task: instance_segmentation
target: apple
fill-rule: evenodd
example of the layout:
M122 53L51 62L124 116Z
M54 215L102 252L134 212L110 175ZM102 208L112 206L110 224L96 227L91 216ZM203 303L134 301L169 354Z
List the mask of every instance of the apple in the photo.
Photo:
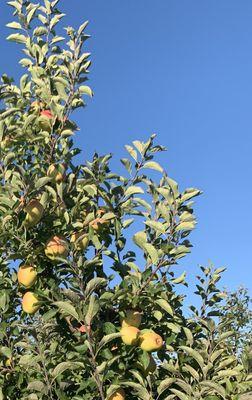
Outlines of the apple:
M87 246L88 248L89 240L88 235L83 232L76 232L72 234L70 242L74 244L77 250L82 251L86 250Z
M17 275L17 277L19 284L20 284L27 288L31 287L35 282L37 278L37 273L34 267L29 265L20 265Z
M40 130L45 131L49 133L52 131L53 121L54 117L51 111L49 110L42 110L38 119L38 126Z
M87 325L82 325L76 329L78 330L77 331L81 333L90 333L91 331L91 326L89 325L85 326Z
M109 400L125 400L125 391L121 388L117 389L108 399Z
M22 307L23 311L29 314L33 314L38 310L40 306L37 304L39 300L38 299L36 295L32 292L26 292L23 297L22 302Z
M163 340L161 336L156 333L152 331L146 331L148 332L141 333L139 337L140 344L140 348L145 351L150 352L156 351L162 348L163 344Z
M129 326L127 327L123 327L120 332L121 333L121 337L124 344L134 346L132 345L136 345L138 342L140 332L139 329L133 326Z
M25 221L25 225L31 227L35 225L40 221L42 217L44 212L44 208L42 204L36 199L32 199L27 205L24 210L26 213Z
M59 183L63 181L65 177L65 167L61 164L51 164L48 169L47 172L47 176L51 178L54 182Z
M67 240L63 237L61 236L53 236L47 243L45 249L45 253L48 258L52 260L54 260L57 258L65 258L68 256L69 248Z
M122 320L122 327L133 326L138 328L140 326L142 317L142 313L136 310L131 309L126 311L126 315L125 316Z
M5 366L8 367L10 367L12 362L12 360L13 359L9 358L5 361Z

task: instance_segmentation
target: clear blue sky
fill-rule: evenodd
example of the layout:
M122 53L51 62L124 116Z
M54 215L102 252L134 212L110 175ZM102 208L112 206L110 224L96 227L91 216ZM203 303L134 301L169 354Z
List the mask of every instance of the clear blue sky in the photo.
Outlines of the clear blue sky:
M125 1L111 0L62 0L61 7L67 14L65 24L75 26L87 19L90 21L89 32L92 36L87 48L92 54L93 65L91 69L90 82L95 94L88 107L77 116L81 131L77 138L85 158L89 158L95 149L101 153L113 152L115 157L114 167L119 166L119 158L125 155L123 145L135 139L145 139L153 132L158 133L158 141L168 148L168 152L161 156L161 161L172 177L180 183L181 187L195 186L204 190L204 195L197 199L198 226L192 237L194 247L191 255L181 263L180 271L186 269L192 282L192 274L197 273L197 264L206 264L210 260L217 266L227 266L228 270L223 278L223 285L233 289L242 284L252 289L251 241L252 213L249 206L252 198L251 161L252 139L252 2L248 0L192 0L129 0ZM11 20L10 8L2 0L0 19L0 31L1 73L8 71L12 76L19 77L21 70L17 65L17 46L4 40L8 32L4 25Z

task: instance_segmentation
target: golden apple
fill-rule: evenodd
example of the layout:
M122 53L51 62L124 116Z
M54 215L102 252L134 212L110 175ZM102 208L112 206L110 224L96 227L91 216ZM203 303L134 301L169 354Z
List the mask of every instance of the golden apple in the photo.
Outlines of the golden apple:
M126 311L126 315L125 316L122 320L122 327L133 326L138 328L140 326L142 317L142 313L136 310L131 309Z
M27 205L24 210L26 213L25 221L25 225L31 227L35 225L40 221L42 217L44 212L44 208L42 204L36 199L32 199Z
M54 182L59 183L63 181L65 177L65 169L63 165L61 164L54 164L50 165L47 171L47 176L51 178Z
M139 335L140 333L139 329L133 326L129 326L127 327L123 327L120 332L121 333L121 337L124 344L133 346L137 344L139 339Z
M47 243L45 249L45 253L48 258L52 260L54 260L57 258L66 258L68 255L69 248L67 240L64 237L60 236L53 236Z
M125 391L121 388L117 389L108 399L109 400L125 400Z
M76 232L72 234L71 239L71 244L72 242L75 246L77 250L82 251L86 250L87 246L88 248L89 240L88 235L83 232Z
M8 367L10 367L12 362L12 360L13 359L9 358L5 361L5 366Z
M163 340L161 336L156 333L152 331L141 333L139 338L140 342L140 348L145 351L150 352L156 351L162 348L163 344Z
M36 295L32 292L26 292L23 297L22 302L22 307L23 311L29 314L34 314L39 308L38 302L39 301Z
M21 265L19 268L17 275L17 278L19 283L27 288L31 287L35 282L37 277L37 273L34 267L29 265Z

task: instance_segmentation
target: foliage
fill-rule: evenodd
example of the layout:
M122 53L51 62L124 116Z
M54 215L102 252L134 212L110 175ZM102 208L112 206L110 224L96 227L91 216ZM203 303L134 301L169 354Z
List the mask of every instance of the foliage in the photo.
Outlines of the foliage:
M218 323L219 311L217 305L224 295L216 286L223 270L201 266L202 275L198 277L197 293L202 299L201 309L191 308L193 315L188 318L184 315L183 302L184 296L178 293L177 287L186 285L186 276L177 272L179 259L191 252L190 234L196 224L193 208L193 199L201 193L198 189L190 188L182 191L153 157L165 148L154 143L154 135L146 142L136 141L125 147L129 155L121 160L126 175L119 175L110 170L111 155L100 156L94 153L93 159L81 165L74 165L74 157L81 151L73 145L73 135L79 128L70 118L73 111L85 105L84 98L93 94L86 82L90 63L89 54L83 51L88 36L86 32L87 21L76 30L71 27L66 28L67 41L56 33L56 27L64 16L58 9L59 0L34 3L22 0L15 0L8 3L14 9L15 21L7 25L15 31L7 39L22 45L24 56L19 62L26 70L17 86L8 75L3 75L0 90L0 180L0 265L0 399L55 399L68 400L95 399L110 400L117 388L125 388L126 398L148 400L181 399L234 400L251 386L251 377L235 356L230 354L227 340L234 332L225 330L226 320ZM142 350L140 345L128 346L122 342L120 331L122 319L127 315L127 310L138 310L142 317L139 335L152 331L163 337L164 343L158 351L149 352ZM38 298L36 313L25 312L21 300L28 290ZM31 287L20 284L19 265L24 273L28 265L36 269L35 280ZM162 177L156 180L156 172Z
M227 290L226 296L225 303L220 306L221 317L221 321L224 326L225 330L234 330L234 335L229 341L230 350L234 355L240 356L246 352L246 349L252 347L252 312L251 307L252 301L250 297L247 289L243 287L239 287L236 291L231 292Z

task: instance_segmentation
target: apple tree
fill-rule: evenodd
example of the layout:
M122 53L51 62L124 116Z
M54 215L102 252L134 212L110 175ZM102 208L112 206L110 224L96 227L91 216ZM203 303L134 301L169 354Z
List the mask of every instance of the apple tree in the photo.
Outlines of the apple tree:
M77 29L67 26L62 37L58 33L58 25L65 15L58 9L60 0L42 1L13 0L8 2L13 11L14 21L6 25L13 31L6 39L21 45L23 55L19 63L25 71L18 83L6 74L2 75L0 89L0 381L0 400L43 400L92 400L166 400L217 399L234 400L251 387L251 377L227 345L227 341L234 333L226 328L225 318L221 320L221 310L217 306L224 296L216 285L223 271L209 267L202 267L196 288L201 300L201 308L192 307L189 315L185 312L183 288L186 284L186 274L178 272L178 261L191 251L190 234L196 224L192 200L202 192L194 187L182 190L155 158L166 149L156 143L154 134L146 142L136 141L126 147L125 157L121 161L126 173L121 175L111 170L110 164L111 154L105 155L94 154L92 160L77 165L74 157L81 152L74 144L73 137L79 129L72 117L75 110L85 107L85 98L94 94L87 83L91 55L86 51L87 21Z

